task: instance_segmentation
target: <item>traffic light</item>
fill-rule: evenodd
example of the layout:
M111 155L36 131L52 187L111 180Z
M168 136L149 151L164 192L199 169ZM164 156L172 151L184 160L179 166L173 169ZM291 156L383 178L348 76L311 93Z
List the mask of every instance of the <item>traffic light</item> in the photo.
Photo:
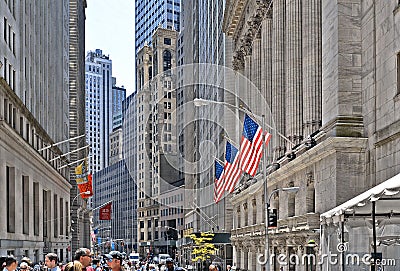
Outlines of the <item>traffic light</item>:
M276 228L277 226L277 209L268 209L268 228Z

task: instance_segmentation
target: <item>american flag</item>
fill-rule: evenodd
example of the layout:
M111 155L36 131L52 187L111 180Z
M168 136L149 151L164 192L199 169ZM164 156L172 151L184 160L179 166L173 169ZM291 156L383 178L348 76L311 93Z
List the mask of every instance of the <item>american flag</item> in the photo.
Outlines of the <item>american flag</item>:
M230 191L228 192L232 193L241 175L242 171L239 167L239 153L237 148L233 146L230 142L227 141L226 145L225 162L224 170L225 174L225 191Z
M263 141L263 132L261 126L256 123L253 119L246 115L245 118L242 137L240 149L240 166L242 170L243 170L252 176L254 176L257 170L262 155L263 145L262 147Z
M215 179L216 177L214 184L214 199L215 203L218 203L222 197L224 192L224 165L218 161L215 161Z

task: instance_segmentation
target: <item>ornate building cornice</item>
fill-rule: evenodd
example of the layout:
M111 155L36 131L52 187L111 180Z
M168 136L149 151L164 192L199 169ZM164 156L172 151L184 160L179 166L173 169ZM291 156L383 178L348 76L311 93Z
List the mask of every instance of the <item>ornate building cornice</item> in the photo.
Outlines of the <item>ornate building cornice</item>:
M233 0L227 2L225 11L224 26L224 31L228 36L232 37L234 42L233 44L234 48L233 67L236 70L242 70L244 67L244 62L241 56L250 56L252 53L252 48L253 40L261 37L261 24L264 18L268 17L272 17L272 9L268 9L270 1L265 2L256 0Z

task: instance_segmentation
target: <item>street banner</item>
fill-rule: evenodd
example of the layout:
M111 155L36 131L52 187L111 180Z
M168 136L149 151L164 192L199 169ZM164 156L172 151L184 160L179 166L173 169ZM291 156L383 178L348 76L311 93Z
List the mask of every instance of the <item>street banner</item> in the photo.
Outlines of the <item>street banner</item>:
M99 220L111 220L111 214L112 202L111 202L107 204L106 205L99 209Z
M86 158L82 163L75 168L76 180L80 193L81 197L84 199L88 198L93 196L92 175L88 172L87 162ZM89 191L91 193L84 194Z

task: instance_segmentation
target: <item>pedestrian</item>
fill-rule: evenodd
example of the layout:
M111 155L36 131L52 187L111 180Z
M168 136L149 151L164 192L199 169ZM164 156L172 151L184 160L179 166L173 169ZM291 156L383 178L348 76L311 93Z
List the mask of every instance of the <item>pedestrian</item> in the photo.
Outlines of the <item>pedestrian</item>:
M212 264L212 265L209 266L209 271L218 271L217 267L216 266Z
M227 265L227 271L230 271L231 269L231 265Z
M17 269L18 263L17 259L14 256L10 255L8 256L2 257L1 262L2 268L3 266L3 271L15 271Z
M45 255L45 265L48 269L48 271L58 271L62 270L58 267L58 258L57 254L53 253L49 253Z
M171 258L167 258L166 261L166 269L164 270L169 271L176 271L176 269L174 265L174 260Z
M115 271L119 271L123 270L123 255L118 251L111 251L110 253L105 255L107 259L107 265L108 265L110 270Z
M83 267L81 263L78 261L72 261L74 262L69 262L66 266L65 264L64 271L83 271Z
M77 261L81 263L82 267L83 270L86 271L88 266L89 267L91 268L92 256L90 249L86 248L79 248L75 253L74 257L74 261Z
M33 268L33 264L30 258L25 256L25 258L24 256L21 260L21 264L22 263L24 262L28 264L28 266L27 270L29 270Z
M29 269L29 265L25 262L21 262L19 268L19 270L26 271Z

